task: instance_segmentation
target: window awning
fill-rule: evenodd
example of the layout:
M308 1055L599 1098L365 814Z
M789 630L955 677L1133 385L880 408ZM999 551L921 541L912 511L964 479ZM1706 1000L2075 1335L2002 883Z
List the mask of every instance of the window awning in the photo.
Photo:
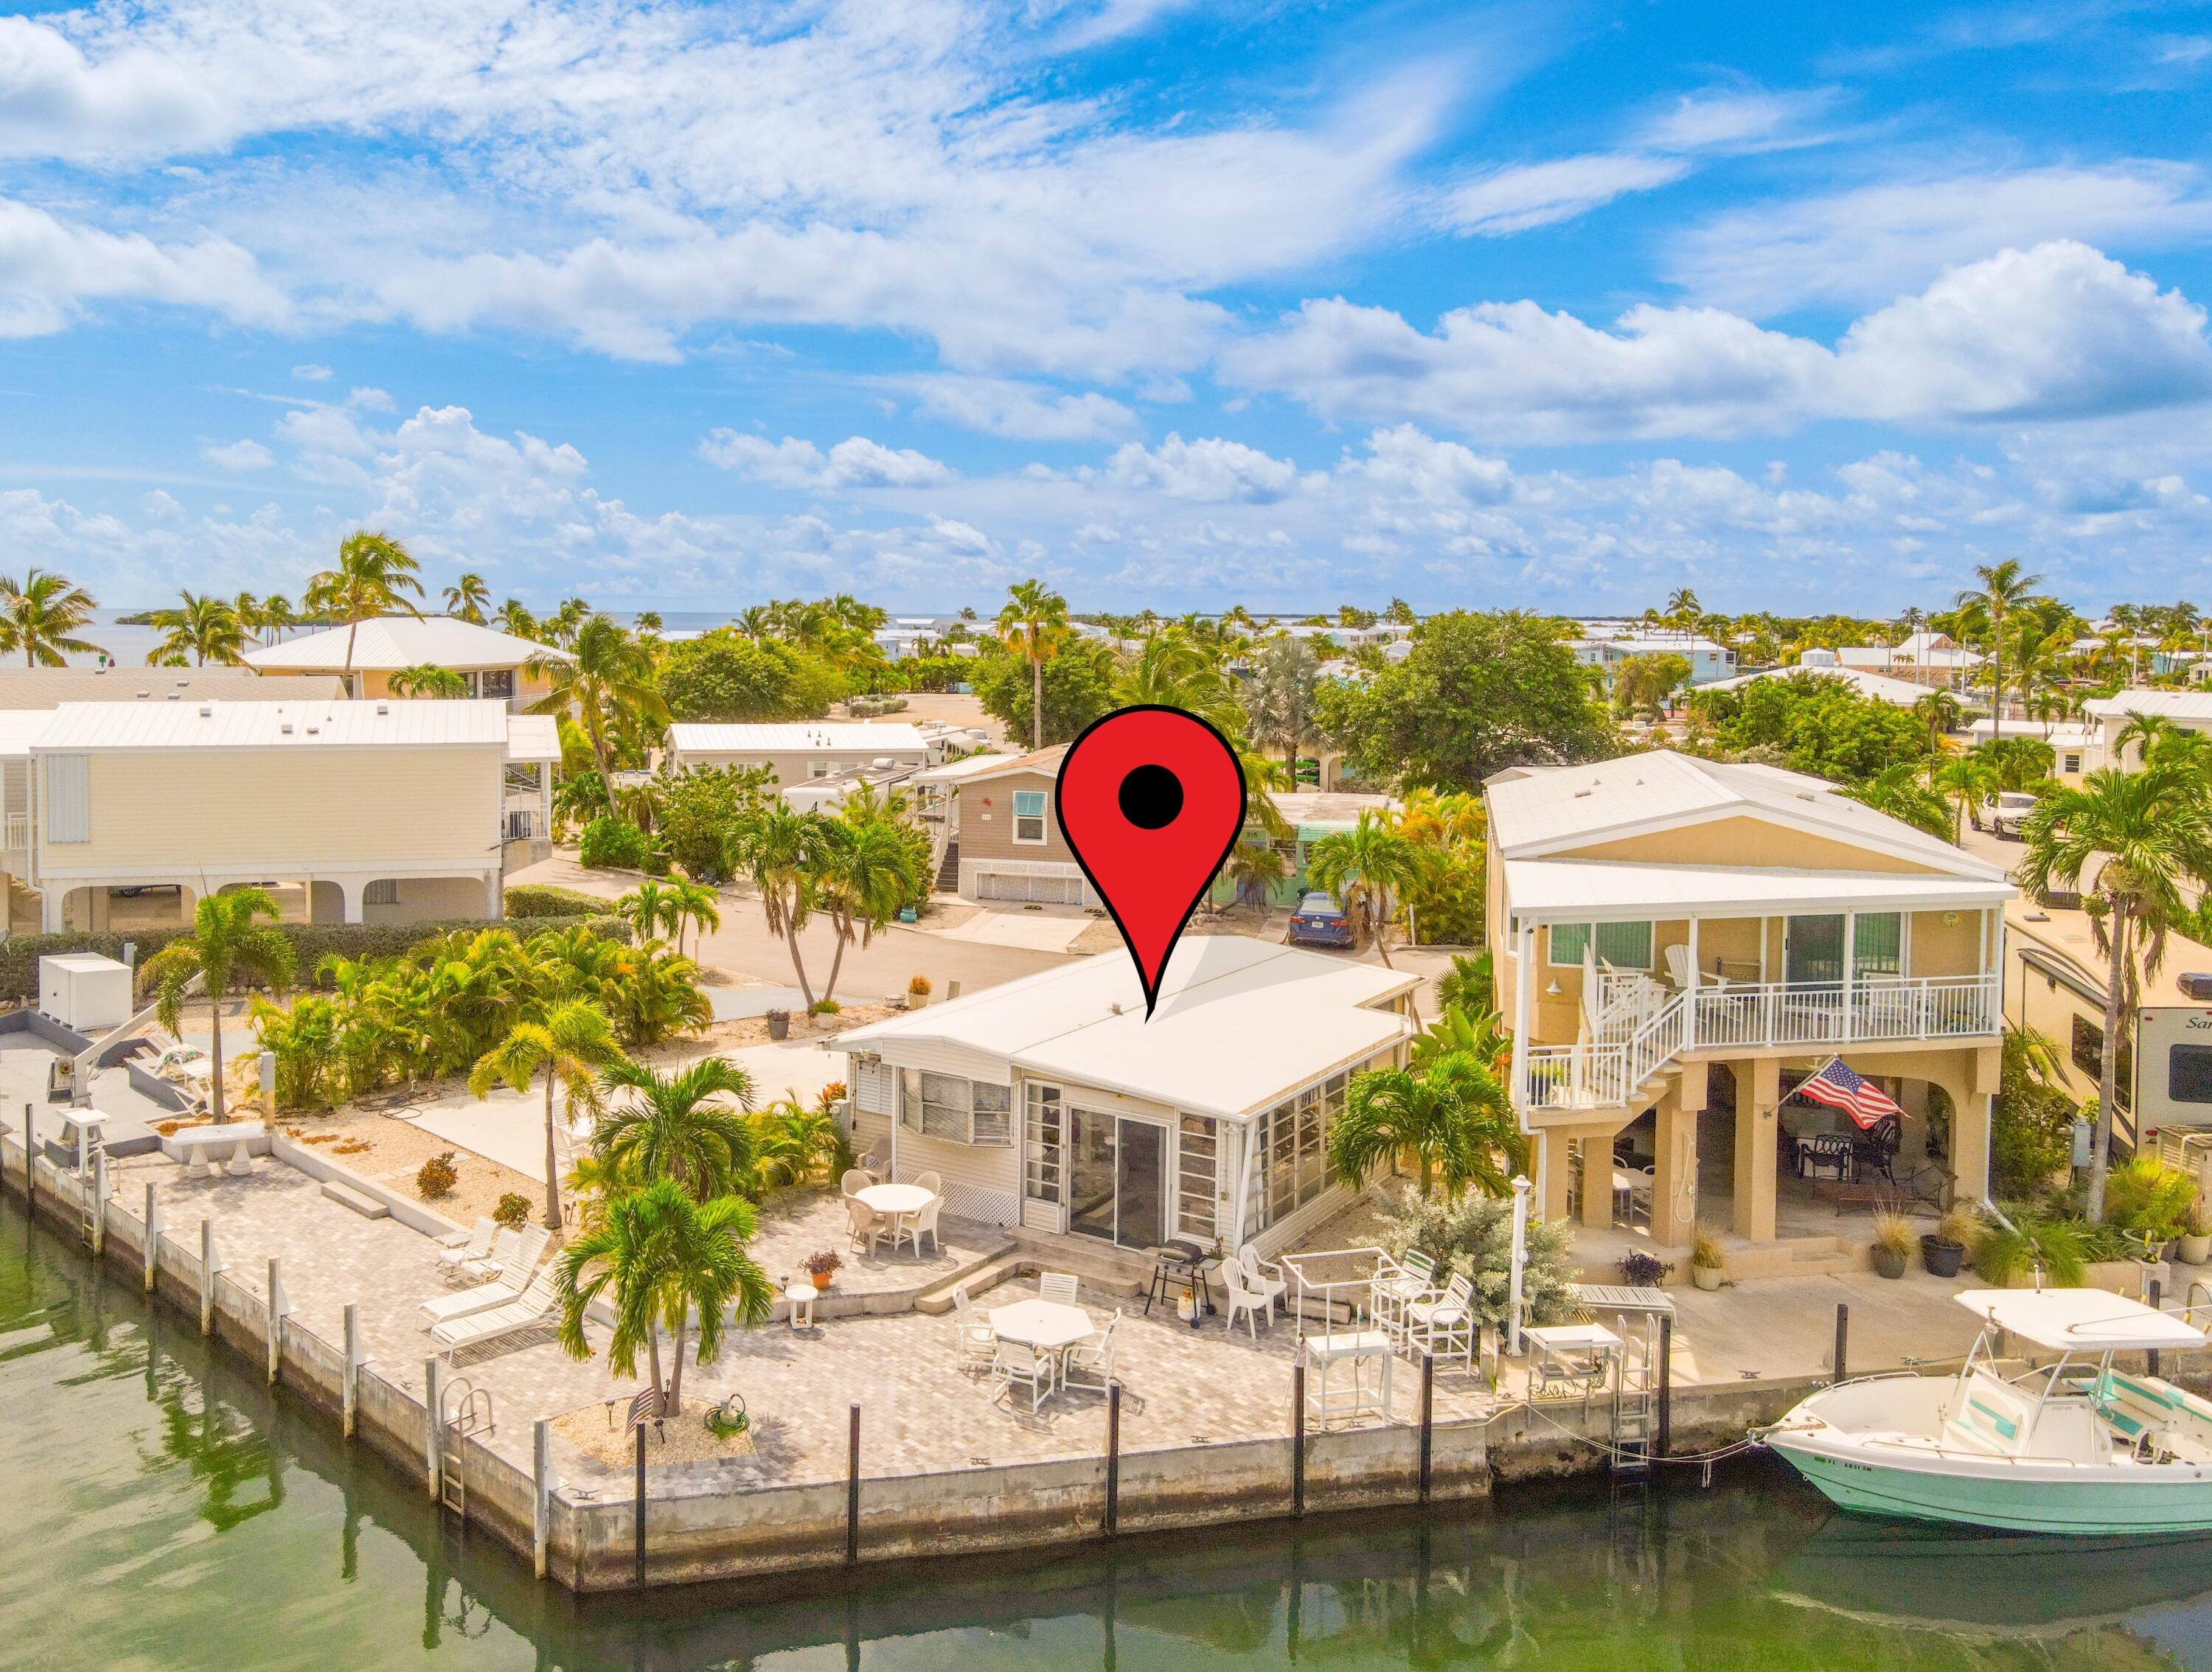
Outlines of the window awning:
M1513 917L1525 922L1660 920L1688 916L1719 917L1881 910L1976 909L2001 906L2018 893L2011 882L1930 873L1893 873L1632 863L1623 860L1505 860L1506 893Z

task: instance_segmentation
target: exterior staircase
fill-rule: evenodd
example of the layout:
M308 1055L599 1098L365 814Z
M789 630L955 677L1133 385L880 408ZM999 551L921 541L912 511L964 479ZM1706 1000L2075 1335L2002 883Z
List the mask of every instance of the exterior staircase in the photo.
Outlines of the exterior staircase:
M938 892L954 893L957 891L959 875L959 842L956 838L946 842L935 879L935 888Z

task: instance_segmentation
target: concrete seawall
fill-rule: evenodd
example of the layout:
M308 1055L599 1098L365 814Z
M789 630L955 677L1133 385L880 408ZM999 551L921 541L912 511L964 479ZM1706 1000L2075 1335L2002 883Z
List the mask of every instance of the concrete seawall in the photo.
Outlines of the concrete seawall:
M928 1558L1031 1550L1104 1538L1133 1536L1338 1511L1418 1508L1423 1501L1421 1429L1410 1424L1306 1433L1301 1449L1286 1409L1282 1437L1124 1452L1111 1470L1103 1456L909 1474L862 1472L855 1503L846 1479L728 1492L690 1486L680 1467L649 1474L643 1579L650 1585L809 1573L832 1584L838 1572ZM203 1270L200 1224L163 1226L149 1267L145 1219L113 1195L100 1204L100 1253L124 1280L150 1282L158 1301L191 1320L437 1501L442 1453L459 1445L462 1512L544 1576L577 1591L613 1590L637 1584L635 1504L567 1489L553 1476L543 1442L535 1475L471 1438L441 1440L426 1401L300 1322L271 1300L266 1269ZM1539 1409L1511 1405L1485 1419L1439 1422L1430 1430L1427 1499L1437 1503L1477 1499L1514 1484L1604 1471L1607 1410L1567 1404ZM1796 1378L1680 1389L1670 1401L1674 1451L1702 1454L1740 1440L1747 1426L1778 1417L1820 1382ZM41 1158L36 1163L36 1214L90 1252L92 1186ZM0 1140L0 1181L20 1195L25 1186L24 1149L14 1134Z

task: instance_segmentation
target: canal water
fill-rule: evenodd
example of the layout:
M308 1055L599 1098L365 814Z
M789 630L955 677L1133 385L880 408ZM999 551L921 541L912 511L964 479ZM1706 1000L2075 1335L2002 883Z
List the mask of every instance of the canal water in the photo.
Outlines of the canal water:
M322 1420L265 1390L254 1370L27 1222L15 1201L0 1203L0 1667L53 1669L749 1668L839 1672L1183 1672L1184 1669L2212 1669L2212 1542L2114 1547L1918 1533L1835 1517L1778 1469L1754 1465L1704 1490L1563 1493L1423 1523L1411 1515L1276 1526L1036 1561L905 1573L854 1597L774 1598L741 1586L580 1602L545 1585L482 1535L463 1541L378 1459L339 1443Z

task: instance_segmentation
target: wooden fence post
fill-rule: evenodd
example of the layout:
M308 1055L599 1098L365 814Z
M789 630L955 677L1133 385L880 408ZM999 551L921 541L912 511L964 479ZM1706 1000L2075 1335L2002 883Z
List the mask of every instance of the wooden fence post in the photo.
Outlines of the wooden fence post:
M144 1187L145 1242L143 1250L143 1288L148 1294L155 1293L157 1283L159 1243L161 1233L161 1213L155 1185L149 1182Z
M214 1233L214 1224L211 1216L202 1219L201 1244L200 1322L203 1336L213 1334L215 1321L215 1279L222 1266Z

